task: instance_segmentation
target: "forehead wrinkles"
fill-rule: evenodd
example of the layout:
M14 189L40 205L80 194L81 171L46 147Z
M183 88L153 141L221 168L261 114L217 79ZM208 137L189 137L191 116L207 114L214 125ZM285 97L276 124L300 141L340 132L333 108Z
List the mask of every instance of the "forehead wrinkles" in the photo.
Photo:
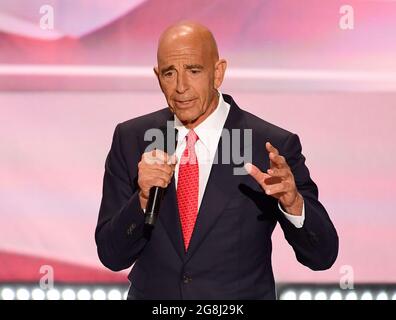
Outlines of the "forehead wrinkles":
M159 56L160 58L173 57L178 58L176 57L192 55L198 56L199 55L203 55L203 53L202 49L198 48L192 48L188 46L183 46L185 47L175 48L164 48L159 52Z
M182 59L187 60L191 60L191 58L195 59L199 58L203 61L203 55L201 50L194 49L188 48L181 48L179 49L169 50L160 55L160 61L163 62L169 60L180 60Z

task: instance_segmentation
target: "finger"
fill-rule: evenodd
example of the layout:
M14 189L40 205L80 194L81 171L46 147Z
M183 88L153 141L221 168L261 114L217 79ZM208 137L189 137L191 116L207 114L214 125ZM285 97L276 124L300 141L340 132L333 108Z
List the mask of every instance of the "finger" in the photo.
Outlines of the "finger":
M158 178L153 181L152 182L152 186L158 187L165 188L168 186L169 182L163 179L158 179Z
M178 160L176 154L177 153L175 153L171 155L167 153L166 152L159 149L156 150L157 158L163 163L165 163L171 165L176 165Z
M155 149L150 152L147 152L143 154L143 157L146 163L151 164L164 164L168 162L169 161L170 163L170 156L166 153L163 151L159 149Z
M286 183L283 182L279 183L270 185L266 185L264 188L267 195L272 195L280 193L285 193L289 191L288 189L288 185Z
M149 193L150 189L145 188L144 190L142 187L139 193L139 197L140 196L145 199L147 200L149 197Z
M166 164L153 164L151 165L150 166L150 170L157 170L162 172L169 176L173 174L174 170L174 166L173 166Z
M265 179L269 178L270 176L262 171L254 165L250 163L246 163L244 166L249 175L250 175L261 185L265 184Z
M153 169L147 174L150 176L155 178L156 177L169 181L172 177L173 170L171 173L169 173L159 169Z
M273 177L286 178L289 176L290 172L291 171L287 168L271 168L267 170L267 172L268 174Z
M172 172L174 172L176 167L176 165L178 161L176 154L174 153L173 155L169 155L167 163L167 165L171 168Z
M170 182L171 180L165 177L160 177L156 176L147 180L147 181L150 185L151 186L156 186L166 188Z
M275 154L271 152L269 155L269 157L273 164L279 168L286 167L287 165L285 158L283 156Z
M157 150L154 149L154 150L147 152L145 152L142 156L142 161L145 163L152 165L157 163L157 157L156 159Z
M143 174L139 175L138 183L141 188L149 188L154 185L154 184L158 179L161 180L165 181L166 183L170 183L172 179L172 175L167 174L162 171L156 170L152 170L148 172L146 172Z
M175 166L177 164L178 160L176 154L174 153L173 155L169 157L168 165L169 164L173 166Z
M273 153L277 155L279 154L278 148L277 150L270 142L266 142L266 148L269 153Z
M170 156L165 152L159 149L156 149L155 151L156 157L155 155L156 159L160 162L158 163L168 163L169 160L170 162Z

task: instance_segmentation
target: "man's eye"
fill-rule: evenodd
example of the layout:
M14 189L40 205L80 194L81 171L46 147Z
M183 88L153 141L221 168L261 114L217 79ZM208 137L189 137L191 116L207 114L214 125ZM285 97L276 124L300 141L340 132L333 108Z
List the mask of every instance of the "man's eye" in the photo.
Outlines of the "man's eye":
M201 70L197 69L191 69L191 73L193 74L197 74L201 72Z
M173 72L167 72L163 74L165 75L163 76L167 77L171 77L173 74Z

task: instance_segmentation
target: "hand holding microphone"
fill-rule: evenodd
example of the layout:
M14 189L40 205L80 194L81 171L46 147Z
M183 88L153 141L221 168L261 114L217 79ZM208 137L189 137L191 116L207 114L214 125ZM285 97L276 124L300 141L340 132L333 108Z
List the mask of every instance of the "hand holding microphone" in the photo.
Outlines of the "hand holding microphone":
M138 165L138 184L140 188L139 196L141 207L142 209L146 210L146 223L149 224L154 225L156 216L158 214L159 206L164 191L171 181L177 160L175 155L171 156L162 150L156 149L143 154L141 160ZM148 209L151 212L147 212Z

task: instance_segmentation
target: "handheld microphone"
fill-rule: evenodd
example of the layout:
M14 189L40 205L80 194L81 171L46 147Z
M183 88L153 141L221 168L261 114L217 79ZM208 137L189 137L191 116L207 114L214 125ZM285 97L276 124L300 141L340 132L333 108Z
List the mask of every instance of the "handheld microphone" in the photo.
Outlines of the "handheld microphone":
M147 203L145 214L145 224L154 227L159 214L161 202L165 193L166 188L155 186L150 189L148 202ZM167 127L161 129L164 139L164 152L172 154L176 151L177 137L177 131L175 128L167 126ZM167 135L169 131L170 135Z

